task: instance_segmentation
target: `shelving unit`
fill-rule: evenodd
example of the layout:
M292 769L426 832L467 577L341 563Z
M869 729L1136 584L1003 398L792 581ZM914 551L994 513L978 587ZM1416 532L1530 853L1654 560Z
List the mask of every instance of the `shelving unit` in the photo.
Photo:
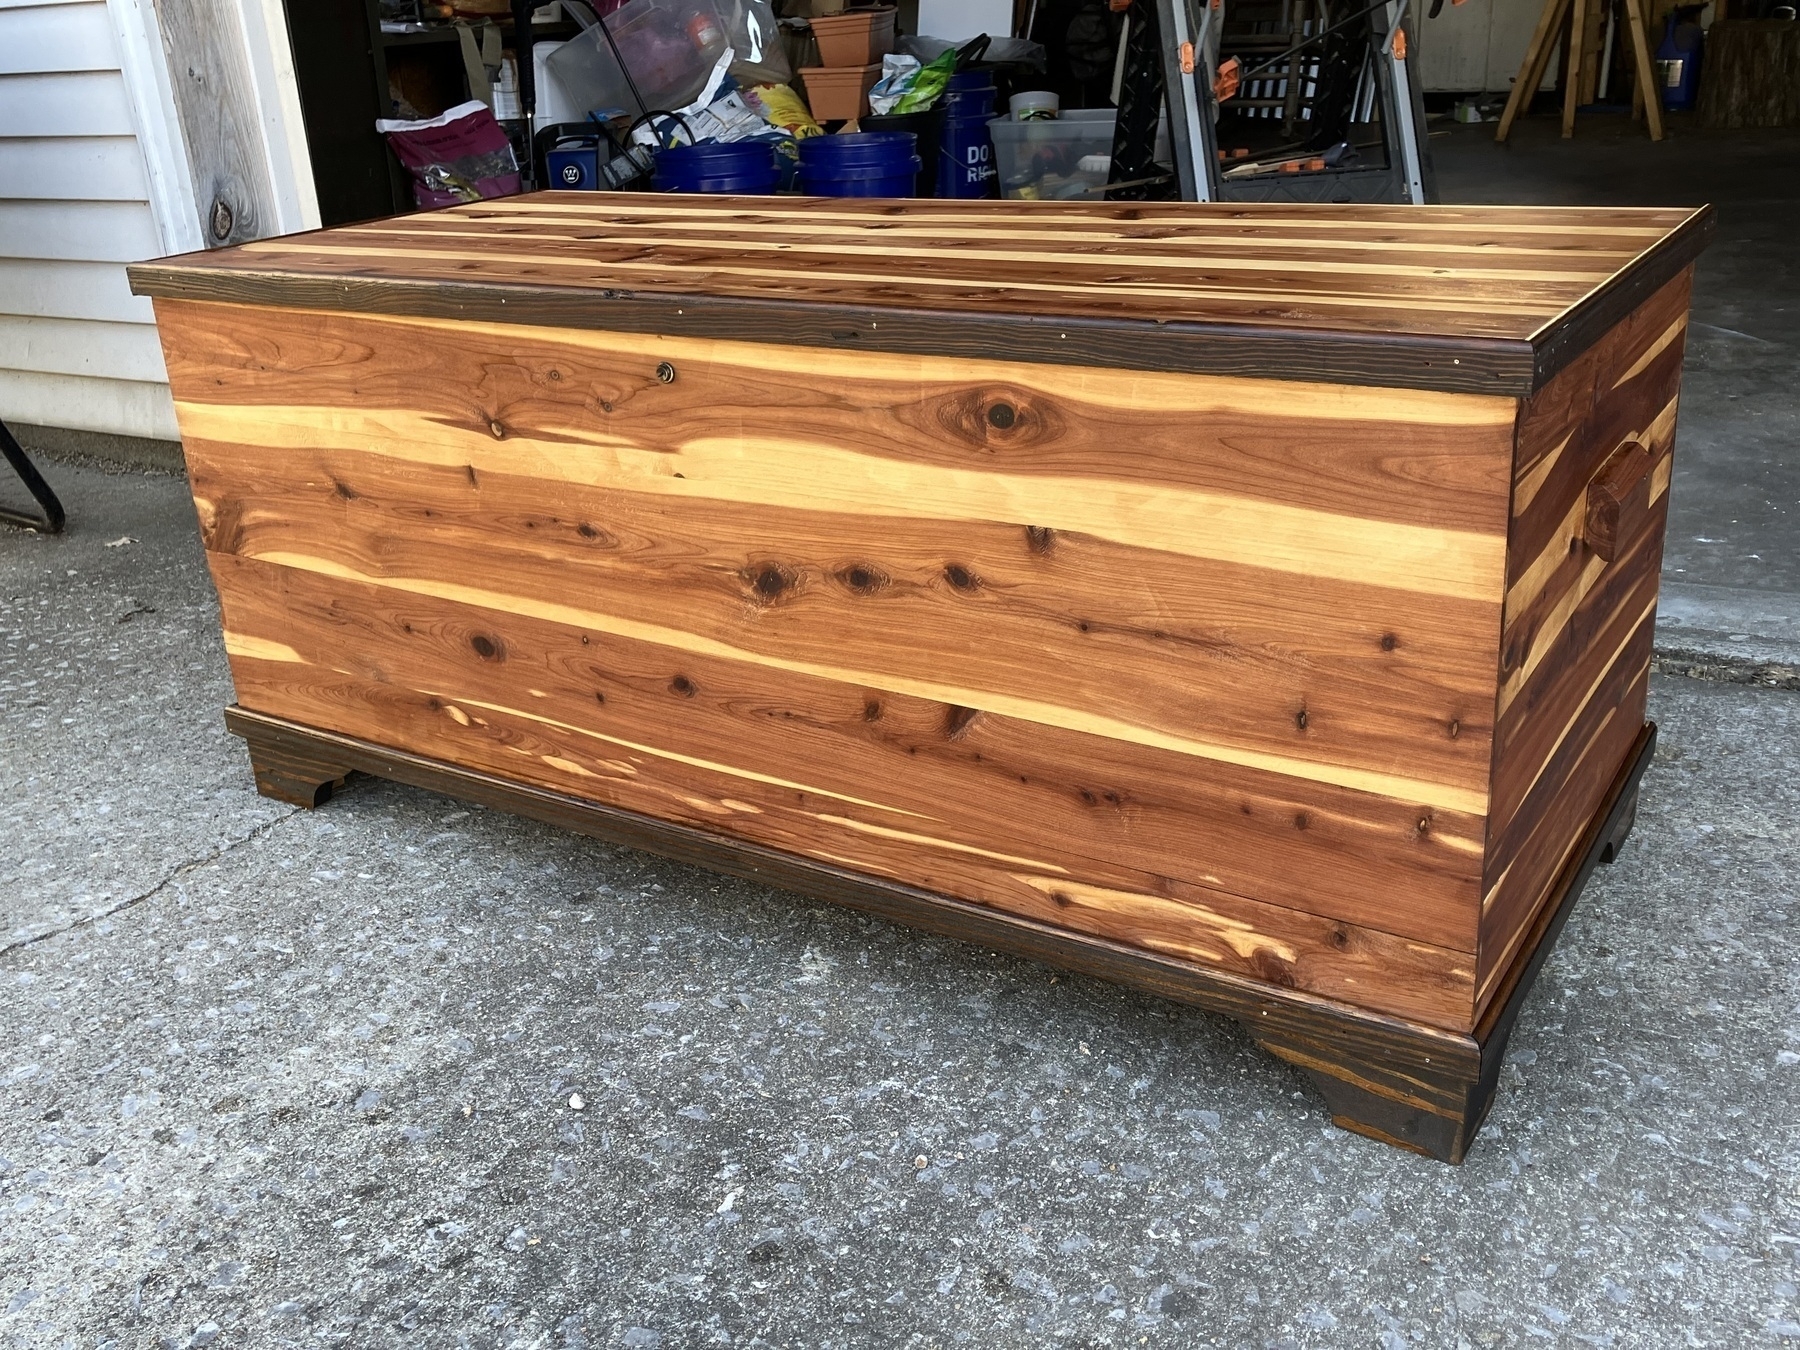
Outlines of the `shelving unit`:
M305 6L288 4L287 21L321 220L327 227L411 211L411 185L374 126L377 119L396 116L391 90L398 87L418 114L431 117L471 97L458 29L449 24L413 33L382 32L376 0L309 0ZM573 35L573 24L534 27L538 41ZM510 23L501 22L503 50L511 54Z

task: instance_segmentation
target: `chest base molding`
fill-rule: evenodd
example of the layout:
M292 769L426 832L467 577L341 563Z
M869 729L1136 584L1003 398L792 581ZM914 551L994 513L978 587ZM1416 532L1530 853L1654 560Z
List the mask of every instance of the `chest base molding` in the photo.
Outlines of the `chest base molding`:
M1634 822L1640 778L1653 757L1657 728L1646 722L1557 880L1553 902L1543 906L1473 1033L1464 1036L1297 991L1283 990L1183 961L996 911L976 904L652 817L599 804L234 706L224 714L227 728L247 742L259 792L308 809L322 807L353 773L367 774L558 826L602 840L855 909L897 923L1120 984L1238 1020L1263 1049L1299 1067L1311 1078L1341 1128L1452 1163L1461 1163L1491 1105L1508 1040L1533 983L1594 869L1615 859Z

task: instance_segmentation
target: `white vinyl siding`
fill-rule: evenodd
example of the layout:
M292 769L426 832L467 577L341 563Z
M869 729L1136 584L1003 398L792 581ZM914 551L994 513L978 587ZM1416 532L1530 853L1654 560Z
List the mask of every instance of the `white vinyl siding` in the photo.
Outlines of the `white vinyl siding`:
M0 417L12 421L163 439L178 438L150 302L130 295L123 264L166 252L152 209L150 179L122 66L119 38L106 0L22 4L0 0Z

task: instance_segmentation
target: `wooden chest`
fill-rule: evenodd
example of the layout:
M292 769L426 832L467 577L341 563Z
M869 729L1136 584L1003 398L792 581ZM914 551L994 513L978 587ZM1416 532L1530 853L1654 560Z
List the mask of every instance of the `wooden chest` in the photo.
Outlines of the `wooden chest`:
M1644 710L1692 263L1711 229L1710 211L814 201L544 193L135 266L133 288L153 296L239 700L229 714L266 793L315 806L353 769L429 786L1138 985L1240 1017L1260 1043L1311 1072L1343 1125L1456 1160L1485 1113L1512 1018L1587 873L1624 839L1652 734Z

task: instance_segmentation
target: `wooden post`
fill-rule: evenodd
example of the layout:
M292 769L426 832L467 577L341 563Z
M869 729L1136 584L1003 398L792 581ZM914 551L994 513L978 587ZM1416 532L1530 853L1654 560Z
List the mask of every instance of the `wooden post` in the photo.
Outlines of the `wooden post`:
M1573 138L1576 112L1578 106L1586 31L1587 0L1573 0L1564 67L1562 72L1563 94L1562 137L1566 139Z
M1496 134L1496 142L1505 143L1516 116L1527 107L1543 77L1543 73L1548 61L1554 37L1571 0L1545 0L1538 24L1527 50L1501 118Z
M1542 78L1557 38L1568 18L1568 45L1563 74L1563 138L1571 138L1580 95L1589 11L1602 0L1546 0L1496 132L1496 142L1505 143L1516 117L1527 108ZM1623 0L1634 54L1637 94L1642 96L1651 140L1663 140L1660 93L1656 86L1644 19L1643 0Z
M1624 0L1633 49L1638 89L1642 95L1645 114L1651 141L1659 141L1664 137L1661 113L1661 94L1656 82L1647 37L1642 0Z
M273 175L263 137L263 112L240 11L203 0L155 0L154 9L168 66L169 86L193 182L194 204L205 246L216 247L265 237L280 230Z

